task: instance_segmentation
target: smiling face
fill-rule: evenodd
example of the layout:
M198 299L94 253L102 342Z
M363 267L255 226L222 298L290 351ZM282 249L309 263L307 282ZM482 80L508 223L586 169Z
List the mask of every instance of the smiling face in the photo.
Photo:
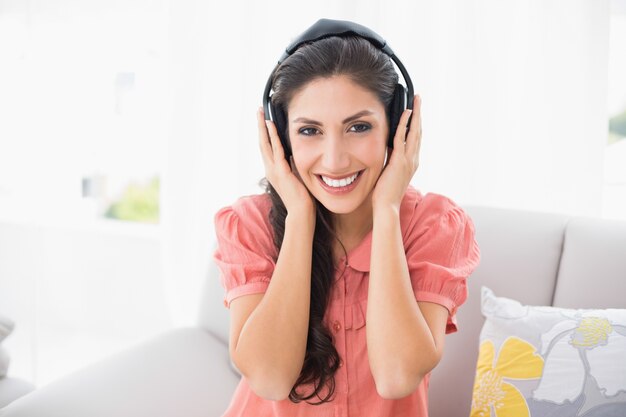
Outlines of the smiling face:
M389 127L384 106L373 92L365 89L345 76L335 76L313 80L291 98L288 109L288 127L294 162L302 181L316 199L333 213L341 215L350 214L364 220L371 215L371 194L383 168Z

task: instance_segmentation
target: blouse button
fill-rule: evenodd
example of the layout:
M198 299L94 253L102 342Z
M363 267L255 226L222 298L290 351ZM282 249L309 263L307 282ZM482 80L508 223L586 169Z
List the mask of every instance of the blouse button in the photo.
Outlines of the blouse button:
M341 329L341 325L339 321L335 321L333 327L335 331L336 332L337 332Z
M341 358L339 362L339 367L342 367L343 365L343 361Z

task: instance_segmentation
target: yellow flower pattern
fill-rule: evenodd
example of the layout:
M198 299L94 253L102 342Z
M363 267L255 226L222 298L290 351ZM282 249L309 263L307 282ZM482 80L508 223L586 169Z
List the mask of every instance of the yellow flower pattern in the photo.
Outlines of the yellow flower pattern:
M573 333L571 344L576 347L590 349L599 346L606 345L608 342L608 336L613 330L611 325L606 318L596 317L584 317Z
M543 358L535 353L535 347L529 343L516 337L510 337L503 343L496 361L494 344L488 340L484 341L480 347L472 402L471 417L529 417L529 410L525 399L515 386L505 381L509 379L535 379L541 377L544 364Z

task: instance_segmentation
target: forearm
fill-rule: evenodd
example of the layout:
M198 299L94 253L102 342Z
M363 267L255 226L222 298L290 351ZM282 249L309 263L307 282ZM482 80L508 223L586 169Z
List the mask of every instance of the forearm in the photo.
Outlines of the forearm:
M407 395L414 390L421 380L437 363L437 351L434 338L416 301L411 283L403 244L398 211L393 209L375 211L374 216L368 298L366 335L370 368L374 377L379 392L394 393L406 391Z
M235 351L235 363L242 373L257 386L272 386L271 392L282 392L288 394L295 383L301 371L305 356L309 322L312 251L314 226L309 219L297 213L286 217L284 239L269 286L261 301L243 327Z

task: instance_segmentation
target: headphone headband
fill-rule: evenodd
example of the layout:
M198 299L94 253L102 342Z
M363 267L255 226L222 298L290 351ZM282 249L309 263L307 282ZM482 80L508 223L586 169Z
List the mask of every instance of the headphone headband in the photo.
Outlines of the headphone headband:
M307 42L314 42L321 39L333 36L346 36L352 34L366 39L379 49L383 50L387 55L392 56L394 53L383 38L368 28L359 24L353 22L341 20L334 20L321 18L312 26L304 32L294 41L288 46L278 62L280 64L300 46Z

